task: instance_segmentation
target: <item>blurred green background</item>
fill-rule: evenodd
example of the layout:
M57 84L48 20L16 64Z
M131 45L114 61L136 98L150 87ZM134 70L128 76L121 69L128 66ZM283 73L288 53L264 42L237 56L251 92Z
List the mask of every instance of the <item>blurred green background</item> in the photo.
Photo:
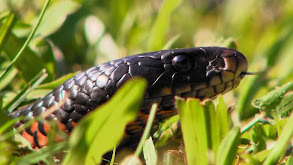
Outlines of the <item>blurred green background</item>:
M223 46L236 48L248 57L250 72L261 72L254 76L247 76L233 94L233 98L238 98L233 104L239 104L238 109L243 116L250 116L244 112L255 109L249 104L253 97L261 96L276 86L292 80L293 42L293 19L292 0L193 0L152 0L148 1L134 0L109 0L105 1L99 0L52 0L34 37L13 70L1 81L0 90L4 93L8 91L16 91L22 88L43 68L47 69L48 76L45 82L49 82L67 73L86 69L103 62L129 55L167 48L181 48L199 46ZM0 17L2 25L7 21L9 15L14 14L13 25L8 36L0 48L0 66L1 72L5 69L11 60L15 56L36 23L45 0L0 0Z
M0 124L2 132L7 127L2 124L11 120L7 117L6 112L33 101L45 95L62 82L78 71L84 70L107 61L135 54L162 49L181 48L201 46L221 46L235 48L247 56L249 64L249 72L257 73L253 75L247 75L236 89L224 95L224 99L230 110L234 126L242 126L254 119L251 118L264 109L255 105L251 105L252 100L263 96L276 87L293 80L293 0L176 0L151 0L147 1L137 0L51 0L42 21L30 43L10 69L7 69L13 59L17 54L36 25L42 9L46 0L0 0L0 109L1 117ZM274 116L274 121L267 125L260 123L251 130L243 134L242 138L248 138L254 152L247 149L247 153L256 155L260 151L271 149L264 144L270 143L271 139L276 140L281 131L280 122L285 123L283 113L289 114L293 107L292 90L287 93L276 93L266 95L273 96L273 102L265 97L258 100L265 100L274 105L269 108L274 113L267 112L268 117ZM7 143L0 142L0 155L4 161L9 162L8 158L19 155L19 151L13 154ZM47 76L42 85L36 88L45 76L42 69L46 69ZM44 157L36 156L35 162L39 161ZM262 132L260 127L268 133L271 137ZM55 81L55 80L65 75L65 77Z

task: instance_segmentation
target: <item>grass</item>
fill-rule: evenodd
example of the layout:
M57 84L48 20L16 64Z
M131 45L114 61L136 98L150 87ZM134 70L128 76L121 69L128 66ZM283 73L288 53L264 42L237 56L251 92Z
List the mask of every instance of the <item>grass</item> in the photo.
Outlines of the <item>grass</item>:
M261 73L256 75L245 77L238 88L213 101L202 103L195 99L181 100L179 97L176 101L182 126L183 139L175 135L181 134L180 129L173 129L177 124L176 117L162 125L156 135L158 146L153 147L152 141L148 139L143 151L147 161L137 157L137 153L141 153L141 148L136 152L122 158L130 157L129 161L144 161L151 165L159 161L165 164L179 163L198 164L292 164L292 158L293 117L292 90L293 72L292 57L293 27L291 22L293 18L292 1L283 1L273 0L269 2L249 0L243 2L230 0L218 1L183 1L179 0L161 1L95 1L91 0L69 1L34 1L24 0L20 2L4 0L0 2L0 109L1 116L0 125L0 164L32 164L42 161L47 164L67 164L80 156L79 163L94 164L98 162L100 155L114 147L118 142L125 124L132 119L131 114L135 114L135 109L128 113L129 108L125 108L125 115L129 115L118 128L114 121L120 121L119 117L111 115L112 111L108 114L98 115L98 121L104 120L108 121L107 128L120 130L117 135L98 128L97 139L93 139L91 124L97 125L95 118L90 116L83 121L69 139L69 145L67 141L53 144L38 151L31 149L12 126L15 121L8 118L7 112L24 105L32 102L46 94L68 78L73 76L73 72L83 70L106 61L132 54L162 49L214 45L235 48L247 56L249 63L249 71ZM128 102L131 108L131 100L127 101L122 100L107 104L95 113L99 113L119 104L124 105ZM139 80L135 80L128 86L134 86L138 90L131 90L133 94L141 95L138 91L142 91L144 82ZM176 149L178 140L185 143L186 148ZM130 93L125 86L126 92L122 90L117 94L117 98ZM170 145L176 146L174 151L168 150ZM100 142L106 140L103 144L108 145L106 150ZM182 160L182 153L186 154L186 160ZM60 153L64 159L57 159ZM80 134L89 138L79 138ZM132 101L141 98L136 96ZM79 154L73 151L84 151ZM21 141L15 141L15 137ZM114 139L109 137L118 137Z

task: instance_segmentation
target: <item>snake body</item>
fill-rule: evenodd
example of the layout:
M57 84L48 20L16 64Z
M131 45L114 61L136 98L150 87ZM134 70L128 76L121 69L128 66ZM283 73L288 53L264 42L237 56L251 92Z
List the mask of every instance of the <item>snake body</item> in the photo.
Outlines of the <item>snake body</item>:
M248 66L247 61L244 55L236 50L220 47L195 47L195 48L164 50L134 55L127 57L107 62L89 69L76 75L72 78L66 81L44 97L32 104L18 110L14 112L13 117L25 116L29 118L34 118L46 112L49 108L57 105L62 100L66 99L63 105L47 115L46 120L57 120L60 131L71 132L77 122L88 113L100 105L108 101L115 93L119 87L129 79L136 76L142 77L146 79L148 83L141 109L135 121L128 124L125 131L125 136L122 143L127 144L136 144L139 140L148 117L150 107L155 102L159 104L159 108L156 114L154 125L156 125L163 120L176 114L176 108L174 104L174 96L189 97L195 97L202 100L206 98L212 98L221 93L225 93L238 86L241 80L245 75ZM47 143L47 137L50 126L44 122L36 122L33 125L25 129L21 134L35 147L44 147ZM26 123L29 119L21 120L15 125L18 127Z

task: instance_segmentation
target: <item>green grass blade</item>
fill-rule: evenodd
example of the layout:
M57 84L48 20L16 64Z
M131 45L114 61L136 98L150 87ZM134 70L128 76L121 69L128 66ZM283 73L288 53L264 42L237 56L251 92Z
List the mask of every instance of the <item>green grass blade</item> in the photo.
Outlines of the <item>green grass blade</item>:
M271 149L267 149L269 150L264 150L257 153L252 156L253 158L260 162L263 162L267 157L271 151Z
M0 96L0 109L2 112L3 102L3 98L4 97Z
M267 158L264 163L264 165L267 165L276 164L283 153L285 152L286 148L290 142L290 139L292 139L293 133L292 124L293 126L293 113L292 113L282 131L278 139L276 144L274 146L272 150Z
M6 112L2 109L3 99L0 95L0 114L1 118L0 123L0 137L4 131L8 129L11 129L12 131L12 125L6 124L9 123L9 119L10 120Z
M6 41L8 37L10 32L11 32L13 26L16 21L16 19L15 14L10 12L6 17L5 23L3 23L0 27L0 53L2 50L3 46ZM1 71L0 78L0 90L6 86L9 82L10 79L14 77L15 70L9 69L7 71L6 67L2 73ZM10 73L9 74L5 76L6 73Z
M7 17L5 22L4 24L0 26L0 52L1 52L3 44L5 41L8 35L11 31L14 24L16 20L15 15L14 13L10 13L5 17ZM1 75L0 77L2 77Z
M66 147L68 143L66 142L61 142L59 143L53 144L44 148L43 148L37 152L34 152L25 156L18 161L17 160L16 165L31 164L36 164L42 161L46 161L46 157L47 158L54 154L59 152Z
M39 25L39 27L36 32L36 36L40 36L45 37L50 35L57 31L62 25L65 20L64 18L65 18L69 15L75 12L81 7L79 3L74 1L55 1L47 10L43 17L44 20L46 20Z
M217 152L216 163L218 165L232 165L232 164L236 157L237 146L240 142L240 135L241 135L239 127L234 127L228 134L221 143L219 147Z
M158 15L157 19L156 19L151 31L150 37L148 41L148 49L149 51L161 49L164 45L167 33L169 26L171 15L174 10L181 4L182 0L165 0L162 5Z
M148 116L148 121L143 134L141 139L135 152L135 154L138 158L142 150L143 146L149 135L150 131L151 130L153 121L155 117L156 111L158 106L157 104L153 104L151 108L149 118Z
M6 105L4 109L8 109L7 110L9 113L13 111L21 102L28 94L28 93L34 89L47 77L46 71L44 68L40 73L33 78L25 88L20 91L17 95L10 103Z
M176 107L177 107L180 118L184 143L185 144L186 154L188 164L201 164L203 165L208 164L208 160L206 154L207 154L208 146L207 130L206 121L206 116L204 108L201 105L199 100L197 99L187 99L186 103L182 98L176 97Z
M147 165L156 165L157 163L157 156L154 144L153 145L153 141L151 137L149 137L145 142L145 143L143 147L143 153L146 164Z
M2 90L9 85L9 83L10 85L13 79L14 79L18 72L16 68L11 68L4 76L0 78L0 91L4 91ZM9 64L10 62L8 61L3 62L0 66L0 72L1 74L3 70L4 71Z
M217 136L216 127L216 120L217 122L216 115L215 107L212 101L206 101L203 107L204 107L205 117L206 131L206 137L208 149L212 149L214 145L216 136Z
M242 128L241 129L241 134L245 133L247 131L252 127L259 122L265 117L265 113L262 113L262 114L255 116L256 117Z
M293 89L293 82L290 82L282 86L275 89L264 96L260 98L256 99L253 100L252 105L261 110L265 110L265 111L274 109L281 101L283 97L289 90Z
M33 51L28 47L24 49L22 53L17 60L13 60L15 61L10 63L4 72L2 72L2 75L7 74L5 73L12 69L9 68L15 67L18 71L18 75L19 73L25 81L28 82L45 67L45 62ZM19 38L18 38L12 33L11 33L6 41L5 46L4 44L3 51L5 52L4 55L6 55L7 59L11 60L15 59L15 54L18 54L19 50L23 47L23 41ZM51 80L52 75L49 72L48 79L46 80Z
M127 156L126 156L120 164L123 165L143 165L143 163L140 159L140 158L134 155L129 155Z
M253 143L253 144L257 144L258 145L254 146L253 151L255 153L257 153L261 151L266 149L265 134L263 130L259 124L258 124L254 125L254 126L252 130L252 134L251 132L252 137L251 139Z
M220 137L223 139L228 133L230 129L229 130L230 126L230 120L228 115L227 106L226 106L222 95L221 94L218 98L218 101L216 115L217 115L216 117L218 121L218 122L217 126L218 124L220 127L219 129L220 133Z
M54 89L56 88L61 84L67 80L75 76L77 73L70 73L62 77L58 78L58 79L48 83L40 85L37 89Z
M110 163L110 165L114 165L115 158L116 152L116 147L114 147L113 150L112 157Z
M228 115L227 108L224 102L222 95L221 94L218 98L217 110L216 111L215 123L214 128L215 126L215 133L212 137L213 140L211 141L213 142L212 149L215 155L216 156L218 148L221 142L228 133L230 129L230 121Z
M1 75L0 78L3 77L18 60L19 58L20 60L21 55L27 47L34 35L42 19L47 8L49 4L50 0L47 0L43 7L39 18L35 26L31 32L29 36L18 52L16 56L14 57L9 65L6 69ZM11 48L11 44L10 46L7 42L8 45L5 51L6 51ZM35 63L30 66L34 66L38 64L40 63ZM27 78L31 78L30 76L26 77L27 76L24 76L25 80ZM8 36L10 37L10 38L14 36L12 35ZM33 59L28 59L28 61L31 61ZM14 50L17 47L13 47ZM25 69L23 70L21 69L19 70L24 71ZM31 67L29 67L27 68L31 69ZM31 70L27 72L32 72ZM10 54L14 54L12 53L7 53ZM21 62L26 62L24 61L23 61ZM32 75L30 74L29 74L27 75ZM36 71L38 71L37 69ZM35 72L34 70L33 72Z
M176 104L180 118L181 125L182 129L184 144L185 144L186 154L188 164L197 164L201 161L194 155L198 155L200 151L196 150L197 141L195 131L195 124L194 124L192 119L191 118L191 113L192 113L190 109L183 99L179 98L176 98ZM202 106L201 109L203 110ZM197 106L200 107L200 105Z
M293 107L293 93L291 92L289 93L288 93L285 95L284 96L281 101L279 105L276 107L274 111L276 112L276 115L280 115L281 117L286 116L292 111Z
M96 164L100 162L102 155L111 150L118 144L122 137L125 129L126 124L135 119L144 95L144 90L147 84L145 80L136 78L134 78L125 83L111 99L105 104L101 106L92 112L80 121L73 131L70 138L69 142L71 147L68 154L65 159L64 163L65 165L70 164L70 165L79 164Z
M179 121L179 115L176 115L167 120L163 123L161 125L158 129L157 132L155 132L153 136L156 140L156 142L155 146L158 147L163 146L170 141L175 137L178 137L180 133L181 134Z

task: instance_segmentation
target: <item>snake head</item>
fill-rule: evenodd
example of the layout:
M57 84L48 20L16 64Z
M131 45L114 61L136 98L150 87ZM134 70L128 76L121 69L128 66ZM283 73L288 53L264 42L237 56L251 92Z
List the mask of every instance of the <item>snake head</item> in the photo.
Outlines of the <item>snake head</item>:
M246 58L243 54L238 51L232 49L219 47L207 47L205 48L201 48L201 50L206 56L206 67L205 74L206 78L207 86L210 90L204 89L204 91L210 91L206 93L208 94L204 94L199 98L206 97L213 97L214 94L225 93L237 87L242 79L243 79L247 72L248 67L248 63ZM200 92L203 93L205 92Z
M150 97L159 97L167 95L172 95L189 96L201 98L213 97L217 94L226 92L238 86L241 80L247 72L248 65L245 56L241 53L232 49L220 47L203 47L199 48L178 49L163 51L159 52L161 57L160 62L164 69L160 71L156 79L150 85L148 89ZM153 74L159 72L152 72Z

